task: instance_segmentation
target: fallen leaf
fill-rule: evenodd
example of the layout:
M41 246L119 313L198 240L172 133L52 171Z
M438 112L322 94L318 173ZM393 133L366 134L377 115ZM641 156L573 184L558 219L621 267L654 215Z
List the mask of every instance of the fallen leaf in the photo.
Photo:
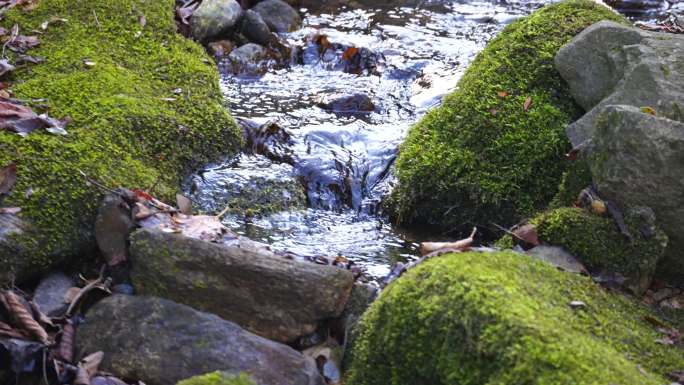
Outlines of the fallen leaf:
M9 63L7 59L4 59L0 60L0 76L3 76L8 73L16 69L15 68L15 67Z
M0 201L5 196L9 194L16 183L17 177L17 168L15 163L12 163L0 169Z
M74 358L74 345L75 327L73 322L69 319L67 319L65 324L63 325L62 330L61 338L56 350L56 353L59 358L69 363L72 363Z
M19 207L8 207L4 208L0 208L0 214L6 214L15 215L19 213L22 209Z
M74 381L74 385L90 385L91 378L97 373L100 365L104 357L104 352L98 351L87 356L80 361L78 365L78 369L76 378Z
M508 92L504 91L500 91L497 93L499 97L503 98L508 96L509 95Z
M16 329L7 324L3 322L0 322L0 336L8 337L12 338L25 339L29 337L26 333L21 330Z
M189 25L189 20L199 5L199 3L195 3L195 4L190 6L184 7L180 7L176 9L176 14L178 18L182 24Z
M146 26L147 22L146 18L144 14L141 14L138 20L141 27L144 28Z
M53 134L66 135L67 133L65 129L70 120L69 118L59 120L49 117L45 114L38 115L28 107L7 101L0 101L0 129L6 129L14 132L22 136L26 136L37 129L44 128Z
M524 110L526 113L529 109L532 103L532 98L529 96L525 99L524 104Z
M492 116L496 116L498 113L499 112L495 109L490 109L490 113Z
M360 50L356 47L349 47L344 51L342 56L343 60L349 60L355 56L358 52Z
M658 115L657 114L655 110L651 107L647 106L641 108L641 112L647 114L654 116Z
M517 228L512 231L512 235L518 239L530 245L536 246L540 245L540 243L535 225L527 224Z
M91 68L96 66L96 62L86 59L85 58L83 62L84 64L84 65Z
M467 238L454 242L424 242L420 244L421 257L429 254L438 252L441 250L448 250L448 252L463 251L469 249L474 241L474 237L477 231L477 228L474 228L470 236Z
M7 290L1 293L2 295L8 311L12 316L18 325L20 325L23 329L40 342L45 345L49 345L51 342L47 333L43 327L35 320L29 311L22 303L17 294L16 294L11 290Z
M605 214L607 210L606 205L603 200L597 199L596 199L591 202L591 209L594 214L601 216Z
M576 300L569 302L569 306L574 309L583 308L584 308L587 306L585 302Z
M36 57L28 55L22 54L18 54L17 57L17 64L26 64L24 63L39 64L46 61L46 59L42 57Z
M179 194L176 195L177 206L179 210L182 214L191 215L192 213L192 201L188 198L183 195Z

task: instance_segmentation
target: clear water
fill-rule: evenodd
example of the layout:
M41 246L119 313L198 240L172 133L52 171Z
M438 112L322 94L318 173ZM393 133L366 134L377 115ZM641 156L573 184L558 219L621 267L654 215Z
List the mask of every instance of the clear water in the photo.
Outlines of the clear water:
M304 28L284 37L295 48L292 63L288 68L272 69L260 77L248 77L225 73L222 78L222 87L234 116L261 123L274 122L291 134L290 150L294 159L287 164L279 164L259 155L245 155L208 167L193 178L193 198L208 211L219 211L228 201L240 195L241 187L259 180L289 181L303 189L308 199L308 209L286 211L265 217L248 219L228 214L224 223L238 232L281 249L304 255L343 255L363 266L369 275L376 278L387 275L393 261L414 259L417 254L417 239L393 227L378 210L379 204L391 189L394 182L391 171L398 147L411 125L430 109L438 105L444 95L451 91L468 65L489 40L508 23L533 11L549 1L528 0L489 1L412 1L412 6L378 6L355 8L326 6L324 10L304 10ZM367 95L375 106L375 111L368 114L331 113L316 106L318 100L337 93ZM368 65L351 73L345 72L344 52L348 46L360 48L358 55ZM325 52L316 42L324 34L332 45Z

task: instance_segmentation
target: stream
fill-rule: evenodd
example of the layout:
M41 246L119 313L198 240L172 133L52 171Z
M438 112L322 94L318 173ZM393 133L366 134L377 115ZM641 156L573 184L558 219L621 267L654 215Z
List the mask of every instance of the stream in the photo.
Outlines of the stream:
M300 255L345 256L360 266L374 280L386 276L394 262L417 258L417 237L393 226L380 210L380 204L395 183L392 170L397 151L410 126L429 110L439 105L443 96L451 91L468 65L489 40L507 24L549 2L538 0L481 1L420 1L418 6L359 6L355 8L328 6L323 9L301 9L304 28L283 36L293 48L291 63L284 69L274 65L261 76L236 75L224 65L219 65L222 71L222 88L232 115L245 127L270 127L287 145L280 143L266 155L244 154L207 167L191 177L186 187L189 196L206 212L219 212L232 201L274 185L278 199L287 201L302 193L306 195L306 207L295 207L279 212L253 216L229 212L223 221L229 228L251 238ZM340 96L347 96L340 105L320 107ZM351 46L355 60L345 60Z

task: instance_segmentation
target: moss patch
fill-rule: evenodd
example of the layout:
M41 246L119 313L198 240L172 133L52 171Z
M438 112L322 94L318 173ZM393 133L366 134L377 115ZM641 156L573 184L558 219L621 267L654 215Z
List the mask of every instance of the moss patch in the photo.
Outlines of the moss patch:
M235 376L220 372L214 372L199 376L196 376L186 380L181 381L176 385L255 385L254 381L246 374L242 372L239 376Z
M445 98L442 106L432 111L413 127L401 149L397 164L398 186L392 199L400 222L433 224L448 229L471 223L509 225L547 205L554 196L566 165L562 157L570 147L563 131L567 124L580 116L582 111L573 101L568 88L553 66L553 59L560 47L585 28L598 21L606 19L625 22L623 18L590 0L568 0L543 8L528 17L518 20L505 28L477 57L459 82L457 90ZM528 98L532 102L526 112L524 107Z
M684 366L681 348L656 344L655 340L662 337L644 318L650 311L619 295L605 292L587 277L561 272L547 264L513 252L451 254L425 262L389 286L364 316L361 325L361 336L355 347L347 385L536 384L664 384L664 374ZM572 301L583 301L587 306L574 309L568 304Z
M36 10L26 13L16 9L8 14L2 26L8 28L17 23L23 33L40 29L40 24L54 17L67 18L67 23L52 23L40 38L41 44L29 54L47 58L47 63L23 68L13 75L13 92L20 99L44 99L50 116L59 118L70 116L73 120L67 129L70 135L63 137L37 131L25 138L0 130L0 165L15 161L18 165L18 183L6 204L22 207L22 216L34 225L34 232L18 240L17 250L0 251L0 255L25 255L20 264L35 268L48 266L60 257L77 255L93 242L92 228L101 192L84 182L79 170L109 186L148 188L158 181L155 195L171 200L185 171L226 153L234 153L240 143L239 130L223 105L216 69L201 47L175 33L174 0L41 0ZM28 268L2 261L3 270ZM147 20L143 28L139 22L141 15ZM93 67L84 65L85 60L95 62ZM28 188L34 192L28 197L24 193Z
M619 232L616 225L612 219L595 215L578 208L563 208L543 213L529 222L536 226L540 241L563 247L572 254L576 256L590 268L604 268L615 272L619 272L632 279L632 285L637 284L643 279L646 285L655 272L657 263L664 254L667 243L667 236L661 231L645 221L636 211L627 213L626 220L628 227L633 238L631 242ZM651 235L645 238L644 233Z

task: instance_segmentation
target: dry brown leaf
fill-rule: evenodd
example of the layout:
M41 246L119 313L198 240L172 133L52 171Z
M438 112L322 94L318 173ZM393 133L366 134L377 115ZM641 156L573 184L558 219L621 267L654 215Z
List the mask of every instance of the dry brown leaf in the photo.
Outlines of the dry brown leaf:
M16 329L7 324L3 322L0 322L0 336L2 336L11 338L24 339L29 338L29 337L24 331Z
M6 59L2 59L1 61L0 59L0 76L4 76L6 74L15 70L15 67L9 63L10 62Z
M26 136L37 129L45 128L50 132L54 134L67 135L65 128L69 121L69 117L61 120L51 118L44 114L39 115L29 108L22 105L12 103L8 101L0 101L0 129L5 129L16 133L22 136Z
M343 60L349 60L355 56L358 52L360 50L356 47L349 47L344 51L342 56Z
M528 96L525 100L524 103L524 110L526 113L529 109L532 103L532 97Z
M144 14L141 14L138 20L141 27L142 28L144 28L146 26L147 22L146 18Z
M508 96L509 95L508 92L504 91L500 91L497 93L499 97L503 98Z
M189 20L199 5L199 3L190 6L184 7L178 7L176 10L176 14L178 18L182 24L189 25Z
M70 319L67 319L66 322L62 328L61 338L56 352L57 356L64 361L71 363L73 362L74 346L75 327L73 323Z
M424 242L420 244L421 257L431 253L437 252L444 249L448 249L449 252L462 251L469 249L474 241L474 237L477 231L477 228L474 228L470 236L467 238L454 242Z
M2 198L10 193L16 183L17 179L17 168L15 163L12 163L0 169L0 202Z
M22 209L19 207L9 207L1 208L0 206L0 214L6 214L15 215L19 213Z
M16 322L19 325L27 332L34 337L40 342L45 345L49 345L51 342L47 333L43 327L35 320L29 311L22 303L18 296L11 290L7 290L2 293L9 311Z
M541 245L537 233L535 225L527 224L517 228L512 231L512 235L518 239L530 245L535 246Z
M98 351L87 356L80 361L78 365L78 369L76 378L74 381L74 385L89 385L92 378L97 372L102 361L104 357L104 353L102 351Z

